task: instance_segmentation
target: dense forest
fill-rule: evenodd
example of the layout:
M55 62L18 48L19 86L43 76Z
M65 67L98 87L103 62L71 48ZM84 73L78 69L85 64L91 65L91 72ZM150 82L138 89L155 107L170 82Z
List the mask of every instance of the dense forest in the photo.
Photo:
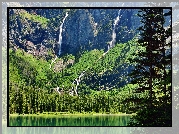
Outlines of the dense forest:
M124 44L119 44L109 51L109 53L104 57L102 57L103 51L93 50L89 52L85 52L80 57L77 63L72 66L66 68L60 72L57 73L49 69L50 63L44 60L40 60L35 58L31 54L27 54L20 50L14 51L10 49L9 57L11 62L10 63L10 86L10 113L35 113L48 111L59 112L59 111L66 112L68 111L73 112L106 112L110 113L125 112L129 112L131 111L129 107L133 107L134 103L128 102L127 104L126 99L138 96L138 95L132 93L133 89L138 85L136 84L128 84L120 88L117 87L121 82L126 81L126 76L120 80L116 80L113 85L114 87L116 83L116 88L108 89L101 89L104 88L110 88L107 86L101 85L94 83L100 81L101 77L103 71L107 70L111 72L115 71L122 71L124 67L122 66L125 62L127 68L130 64L127 57L131 57L131 53L136 50L134 45L136 41L131 41ZM84 81L78 88L78 96L73 95L68 93L73 89L74 84L73 86L72 81L77 77L79 73L88 68L84 77ZM59 93L53 88L59 84L64 86L63 91L63 95L59 95ZM68 61L75 56L71 55L66 56L62 57L58 60L64 60ZM120 57L121 61L116 66L116 61ZM101 57L101 59L96 63L94 62ZM98 73L94 76L93 72ZM146 95L144 93L141 97ZM93 80L93 82L90 86L90 84ZM108 107L102 107L106 105ZM116 70L120 68L120 70ZM90 107L90 109L86 107Z
M172 103L171 74L171 8L163 9L161 8L157 9L148 8L150 9L128 10L115 10L115 14L113 10L104 11L104 9L99 11L103 16L103 21L106 17L106 23L95 18L98 10L79 10L75 9L53 10L34 9L9 10L9 38L9 99L9 113L12 114L16 113L21 114L37 114L45 112L91 113L129 113L127 114L136 113L130 121L129 126L171 126ZM80 24L85 24L88 26L79 26L75 28L76 23L68 29L67 26L77 18L77 13L84 14L80 16L89 18L89 23L86 19L78 20ZM69 31L75 31L77 28L82 30L75 32L81 32L80 35ZM141 24L136 21L132 24L132 19L136 20L137 16ZM84 37L90 40L87 44L83 38ZM64 46L65 42L71 45ZM77 37L72 40L71 37ZM102 40L103 45L99 43ZM125 20L126 15L128 21ZM137 26L138 30L134 30ZM84 42L84 45L79 44Z

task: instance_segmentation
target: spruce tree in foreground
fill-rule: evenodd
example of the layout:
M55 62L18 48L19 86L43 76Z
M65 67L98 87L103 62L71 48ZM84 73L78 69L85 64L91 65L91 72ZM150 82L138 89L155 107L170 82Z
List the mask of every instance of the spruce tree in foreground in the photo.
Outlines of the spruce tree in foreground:
M141 9L137 15L142 18L141 21L143 25L139 27L140 35L138 42L140 47L144 48L137 51L137 57L132 59L132 62L137 63L135 68L130 75L132 79L131 83L140 85L135 91L135 93L148 93L148 98L137 98L136 101L138 101L137 111L137 115L133 118L129 124L131 126L171 126L171 67L171 24L168 25L168 27L164 27L165 22L167 21L165 16L171 17L171 10L165 9Z

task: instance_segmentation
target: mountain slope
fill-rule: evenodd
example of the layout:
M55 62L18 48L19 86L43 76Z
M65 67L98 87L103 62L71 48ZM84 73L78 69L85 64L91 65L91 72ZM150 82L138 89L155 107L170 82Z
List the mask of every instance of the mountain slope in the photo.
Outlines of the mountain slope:
M84 76L81 78L81 82L79 86L79 91L83 91L83 89L90 88L88 89L98 90L114 88L120 88L126 84L131 80L127 77L134 65L128 63L128 57L131 57L132 53L137 50L135 43L135 39L127 43L121 44L117 44L114 48L110 49L108 53L104 54L103 50L96 50L98 49L83 52L80 56L66 55L56 59L56 60L52 65L50 60L48 63L45 59L40 59L19 49L14 52L11 48L10 51L10 82L19 84L19 82L24 83L27 85L35 86L44 89L48 89L53 88L58 86L60 87L64 87L65 90L69 90L72 89L74 80L79 77L80 74L84 72ZM51 64L51 69L50 67Z
M137 33L136 29L140 23L139 21L139 17L136 16L137 10L123 9L119 12L120 9L42 9L36 8L38 9L11 9L9 13L9 38L13 48L22 48L27 52L32 54L38 57L42 57L45 59L51 59L54 55L58 55L59 47L59 41L60 27L66 14L68 11L68 15L64 22L62 29L62 43L61 45L62 55L65 55L66 53L75 55L84 51L89 51L95 49L103 50L106 51L108 47L109 43L112 39L114 29L114 21L119 14L121 17L119 21L115 26L116 38L117 43L121 42L123 43L128 41L132 39ZM51 57L49 57L48 52L52 53Z

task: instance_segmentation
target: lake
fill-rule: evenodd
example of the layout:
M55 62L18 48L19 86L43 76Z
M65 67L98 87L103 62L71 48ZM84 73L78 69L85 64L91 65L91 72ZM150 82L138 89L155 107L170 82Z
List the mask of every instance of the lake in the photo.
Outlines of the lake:
M11 116L9 119L9 126L127 126L128 121L129 122L131 115L98 115L80 116L70 115L66 115L64 116Z

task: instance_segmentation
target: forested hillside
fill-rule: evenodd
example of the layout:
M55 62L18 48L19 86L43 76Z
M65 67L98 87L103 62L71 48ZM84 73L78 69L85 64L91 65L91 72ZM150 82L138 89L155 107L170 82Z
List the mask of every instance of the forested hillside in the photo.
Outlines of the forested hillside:
M170 9L74 9L36 9L10 9L9 14L9 114L17 113L22 114L37 114L45 112L89 113L133 113L137 114L128 125L135 126L171 126L171 20L171 10Z
M87 97L86 99L92 99L89 97L98 97L98 95L104 94L107 98L106 102L109 102L109 97L114 97L119 95L116 94L124 94L119 98L124 99L129 97L126 96L133 96L132 91L133 85L128 84L129 79L127 75L130 69L133 65L128 61L128 57L131 57L131 53L135 52L137 46L135 45L136 41L132 40L127 43L123 44L118 44L112 49L104 56L103 55L104 52L98 50L86 51L78 58L72 55L67 55L60 58L55 62L58 62L64 61L64 64L73 59L75 61L73 65L68 65L60 70L55 70L54 64L50 69L50 62L42 59L38 59L32 55L28 54L21 50L14 51L10 49L9 57L10 65L9 71L10 75L10 97L10 102L13 107L18 107L14 105L21 105L22 108L24 104L27 108L25 113L29 113L28 109L28 105L31 105L38 109L34 112L37 112L39 108L33 105L31 99L34 98L34 103L37 103L39 107L42 102L47 105L47 99L41 96L50 97L52 102L48 106L52 106L57 104L64 103L59 97L59 93L54 90L57 86L61 87L66 93L65 99L69 100L68 104L74 103L78 104L70 99L80 99L75 96L69 96L69 92L73 90L74 85L73 82L78 76L81 72L85 71L82 81L78 87L78 92L80 96ZM119 105L115 112L125 112L125 109L121 110ZM120 99L116 99L116 103L122 104ZM50 109L42 109L39 111L46 111L50 111ZM17 87L20 91L16 92L15 91ZM11 112L17 112L15 109ZM20 100L16 100L18 96ZM111 103L115 103L114 99ZM85 106L87 102L83 102ZM113 94L112 96L109 94ZM36 99L33 97L37 97ZM79 112L81 111L75 110ZM105 101L104 99L101 100Z

